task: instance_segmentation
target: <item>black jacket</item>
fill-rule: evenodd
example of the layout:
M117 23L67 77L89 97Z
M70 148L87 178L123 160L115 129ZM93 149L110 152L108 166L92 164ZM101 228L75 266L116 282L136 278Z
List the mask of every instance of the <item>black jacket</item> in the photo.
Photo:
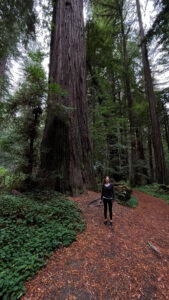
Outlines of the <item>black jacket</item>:
M102 187L101 199L103 200L105 198L103 197L108 198L112 198L114 201L115 199L114 186L111 182L110 184L107 188L104 183Z

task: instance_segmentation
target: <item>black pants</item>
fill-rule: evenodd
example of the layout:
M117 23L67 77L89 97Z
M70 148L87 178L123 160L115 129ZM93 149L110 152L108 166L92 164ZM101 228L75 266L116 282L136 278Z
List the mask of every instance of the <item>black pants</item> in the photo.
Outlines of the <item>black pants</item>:
M107 218L107 203L109 207L109 212L110 220L112 220L112 210L113 200L109 199L104 199L103 197L104 207L104 216L106 220Z

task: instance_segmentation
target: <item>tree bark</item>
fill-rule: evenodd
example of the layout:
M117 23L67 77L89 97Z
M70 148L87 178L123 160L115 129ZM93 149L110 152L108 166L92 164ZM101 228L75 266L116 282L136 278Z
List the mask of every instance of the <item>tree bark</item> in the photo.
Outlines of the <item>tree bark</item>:
M148 147L149 163L149 175L150 179L149 182L152 183L154 182L154 175L153 160L152 145L151 135L149 133L148 140Z
M166 140L167 145L168 149L169 152L169 121L168 110L164 103L162 103L163 118L164 128L164 133L165 131L164 137Z
M166 184L167 182L166 170L166 166L163 148L161 135L159 122L158 117L156 110L155 98L152 79L150 66L148 56L147 48L145 40L143 25L142 21L142 17L140 8L140 4L139 0L136 0L136 3L138 16L140 31L140 36L142 55L145 82L146 92L149 103L150 114L151 118L152 132L152 137L154 152L156 168L156 174L157 182Z
M41 176L46 176L46 184L51 187L61 192L77 195L82 192L87 188L93 188L95 182L92 162L91 145L89 137L88 118L88 109L86 97L86 68L85 45L84 27L83 18L83 0L55 0L53 12L53 28L51 36L50 68L49 75L50 83L56 83L60 85L62 89L68 91L68 95L57 98L54 93L50 93L48 101L47 118L41 148L41 163L40 170Z
M165 112L164 120L165 126L165 130L166 140L168 148L168 152L169 150L169 118L167 112Z
M137 127L136 130L137 148L137 152L138 160L140 161L141 165L141 167L139 164L137 168L139 168L137 176L136 175L137 180L136 184L139 185L143 185L147 183L148 177L147 168L146 164L144 151L143 138L141 130Z

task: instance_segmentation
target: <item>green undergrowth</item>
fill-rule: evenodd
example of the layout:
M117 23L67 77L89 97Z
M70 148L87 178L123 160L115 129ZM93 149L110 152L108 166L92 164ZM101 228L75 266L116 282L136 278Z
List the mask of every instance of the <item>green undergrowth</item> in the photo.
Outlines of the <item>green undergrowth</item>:
M151 194L153 196L158 198L163 199L169 204L169 186L166 186L165 185L154 183L154 184L142 186L140 187L138 187L134 188L145 193ZM168 189L165 189L165 187L167 188L168 187Z
M133 208L136 208L138 206L139 202L137 198L133 196L132 195L128 201L126 201L118 200L118 203L125 206Z
M19 299L24 293L24 282L31 279L46 263L48 259L54 250L61 246L67 246L76 239L77 232L81 232L85 227L85 222L82 218L80 212L81 212L76 203L70 201L62 195L56 192L46 191L33 193L16 196L6 193L0 194L0 299Z

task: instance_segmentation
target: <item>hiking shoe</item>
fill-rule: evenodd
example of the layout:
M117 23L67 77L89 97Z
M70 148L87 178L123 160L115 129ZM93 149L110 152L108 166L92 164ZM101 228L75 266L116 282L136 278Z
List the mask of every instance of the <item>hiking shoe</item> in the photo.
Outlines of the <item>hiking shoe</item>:
M107 225L107 221L106 222L105 220L104 225Z
M112 223L111 221L109 225L112 227Z

